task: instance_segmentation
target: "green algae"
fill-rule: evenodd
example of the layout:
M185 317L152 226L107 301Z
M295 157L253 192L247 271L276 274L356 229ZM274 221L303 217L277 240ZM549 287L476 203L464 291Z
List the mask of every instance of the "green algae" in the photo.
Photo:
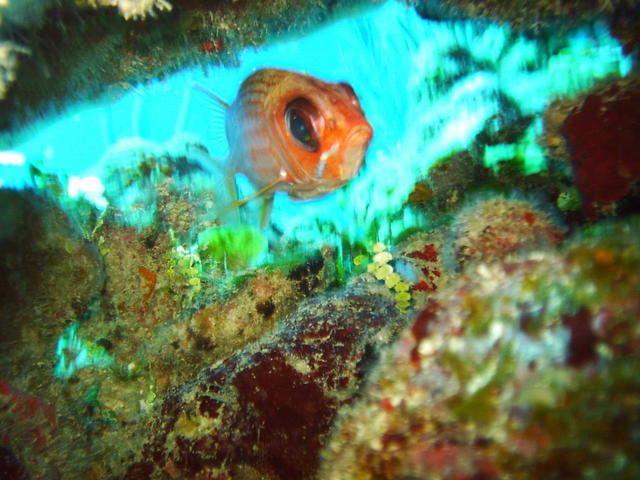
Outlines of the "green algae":
M249 226L241 225L232 227L213 227L199 233L197 239L198 250L202 261L211 261L223 265L225 269L236 270L247 266L264 252L267 246L267 241L260 231Z

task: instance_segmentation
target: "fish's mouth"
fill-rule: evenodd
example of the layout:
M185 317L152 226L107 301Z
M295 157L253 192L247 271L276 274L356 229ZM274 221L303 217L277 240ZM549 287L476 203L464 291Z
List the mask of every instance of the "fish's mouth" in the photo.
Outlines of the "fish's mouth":
M352 145L359 144L363 144L367 147L371 140L373 134L373 130L370 126L366 125L367 126L362 126L356 129L349 135L347 139L347 143Z
M343 155L344 161L342 178L348 179L355 176L363 162L364 157L368 149L373 133L372 127L367 126L359 127L349 135L345 142L346 147Z

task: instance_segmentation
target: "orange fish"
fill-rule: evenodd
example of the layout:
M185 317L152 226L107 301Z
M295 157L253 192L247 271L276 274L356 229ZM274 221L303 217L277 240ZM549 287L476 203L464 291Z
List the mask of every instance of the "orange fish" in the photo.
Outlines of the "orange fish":
M289 71L268 68L257 70L242 82L236 99L229 105L211 92L206 92L217 104L225 109L225 129L230 152L226 167L227 177L233 182L237 173L244 174L257 189L256 193L235 203L239 206L259 196L264 196L263 225L268 215L275 191L283 191L298 199L316 198L340 188L358 173L373 134L373 129L365 117L354 91L348 83L328 83L308 75Z

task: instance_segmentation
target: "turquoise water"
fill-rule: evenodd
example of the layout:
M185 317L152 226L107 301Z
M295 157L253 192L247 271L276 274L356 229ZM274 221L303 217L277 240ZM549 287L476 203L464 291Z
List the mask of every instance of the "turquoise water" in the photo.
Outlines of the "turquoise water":
M529 115L534 119L517 144L487 146L482 158L489 167L520 154L529 174L544 169L546 160L535 140L543 131L541 115L550 101L586 88L607 75L625 76L632 64L602 24L596 23L577 30L564 37L541 40L514 34L505 26L467 22L434 22L421 19L413 10L398 2L389 2L358 17L341 21L307 36L260 49L241 51L238 66L188 70L161 81L134 86L121 98L104 98L100 104L77 107L35 131L29 139L1 157L0 180L4 186L20 186L28 182L27 167L31 162L46 172L62 175L71 195L85 195L104 209L105 201L101 194L104 161L113 157L113 147L124 140L154 151L180 153L187 138L205 144L213 156L222 159L227 155L220 126L207 103L192 87L195 82L204 85L231 102L242 80L257 68L270 66L304 71L328 81L347 81L353 86L375 133L361 174L346 187L317 201L293 202L283 194L277 194L271 223L286 236L314 245L340 238L353 242L388 241L406 228L420 225L425 220L406 209L397 215L416 182L425 178L430 166L437 160L468 148L480 131L491 131ZM239 177L238 184L241 195L251 193L251 187ZM212 179L211 189L222 188ZM510 110L504 114L505 98Z

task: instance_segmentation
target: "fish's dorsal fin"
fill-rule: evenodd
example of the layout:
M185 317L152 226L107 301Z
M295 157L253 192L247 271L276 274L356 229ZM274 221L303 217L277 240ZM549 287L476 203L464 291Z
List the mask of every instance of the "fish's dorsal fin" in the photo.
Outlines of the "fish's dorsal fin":
M192 89L204 95L210 108L207 120L208 126L211 136L211 140L214 145L221 150L226 152L228 149L226 133L226 115L229 108L229 104L214 92L206 87L198 83L192 83Z
M211 90L204 86L198 83L194 83L192 86L193 88L207 96L217 108L226 114L226 110L229 108L229 104L219 96Z

